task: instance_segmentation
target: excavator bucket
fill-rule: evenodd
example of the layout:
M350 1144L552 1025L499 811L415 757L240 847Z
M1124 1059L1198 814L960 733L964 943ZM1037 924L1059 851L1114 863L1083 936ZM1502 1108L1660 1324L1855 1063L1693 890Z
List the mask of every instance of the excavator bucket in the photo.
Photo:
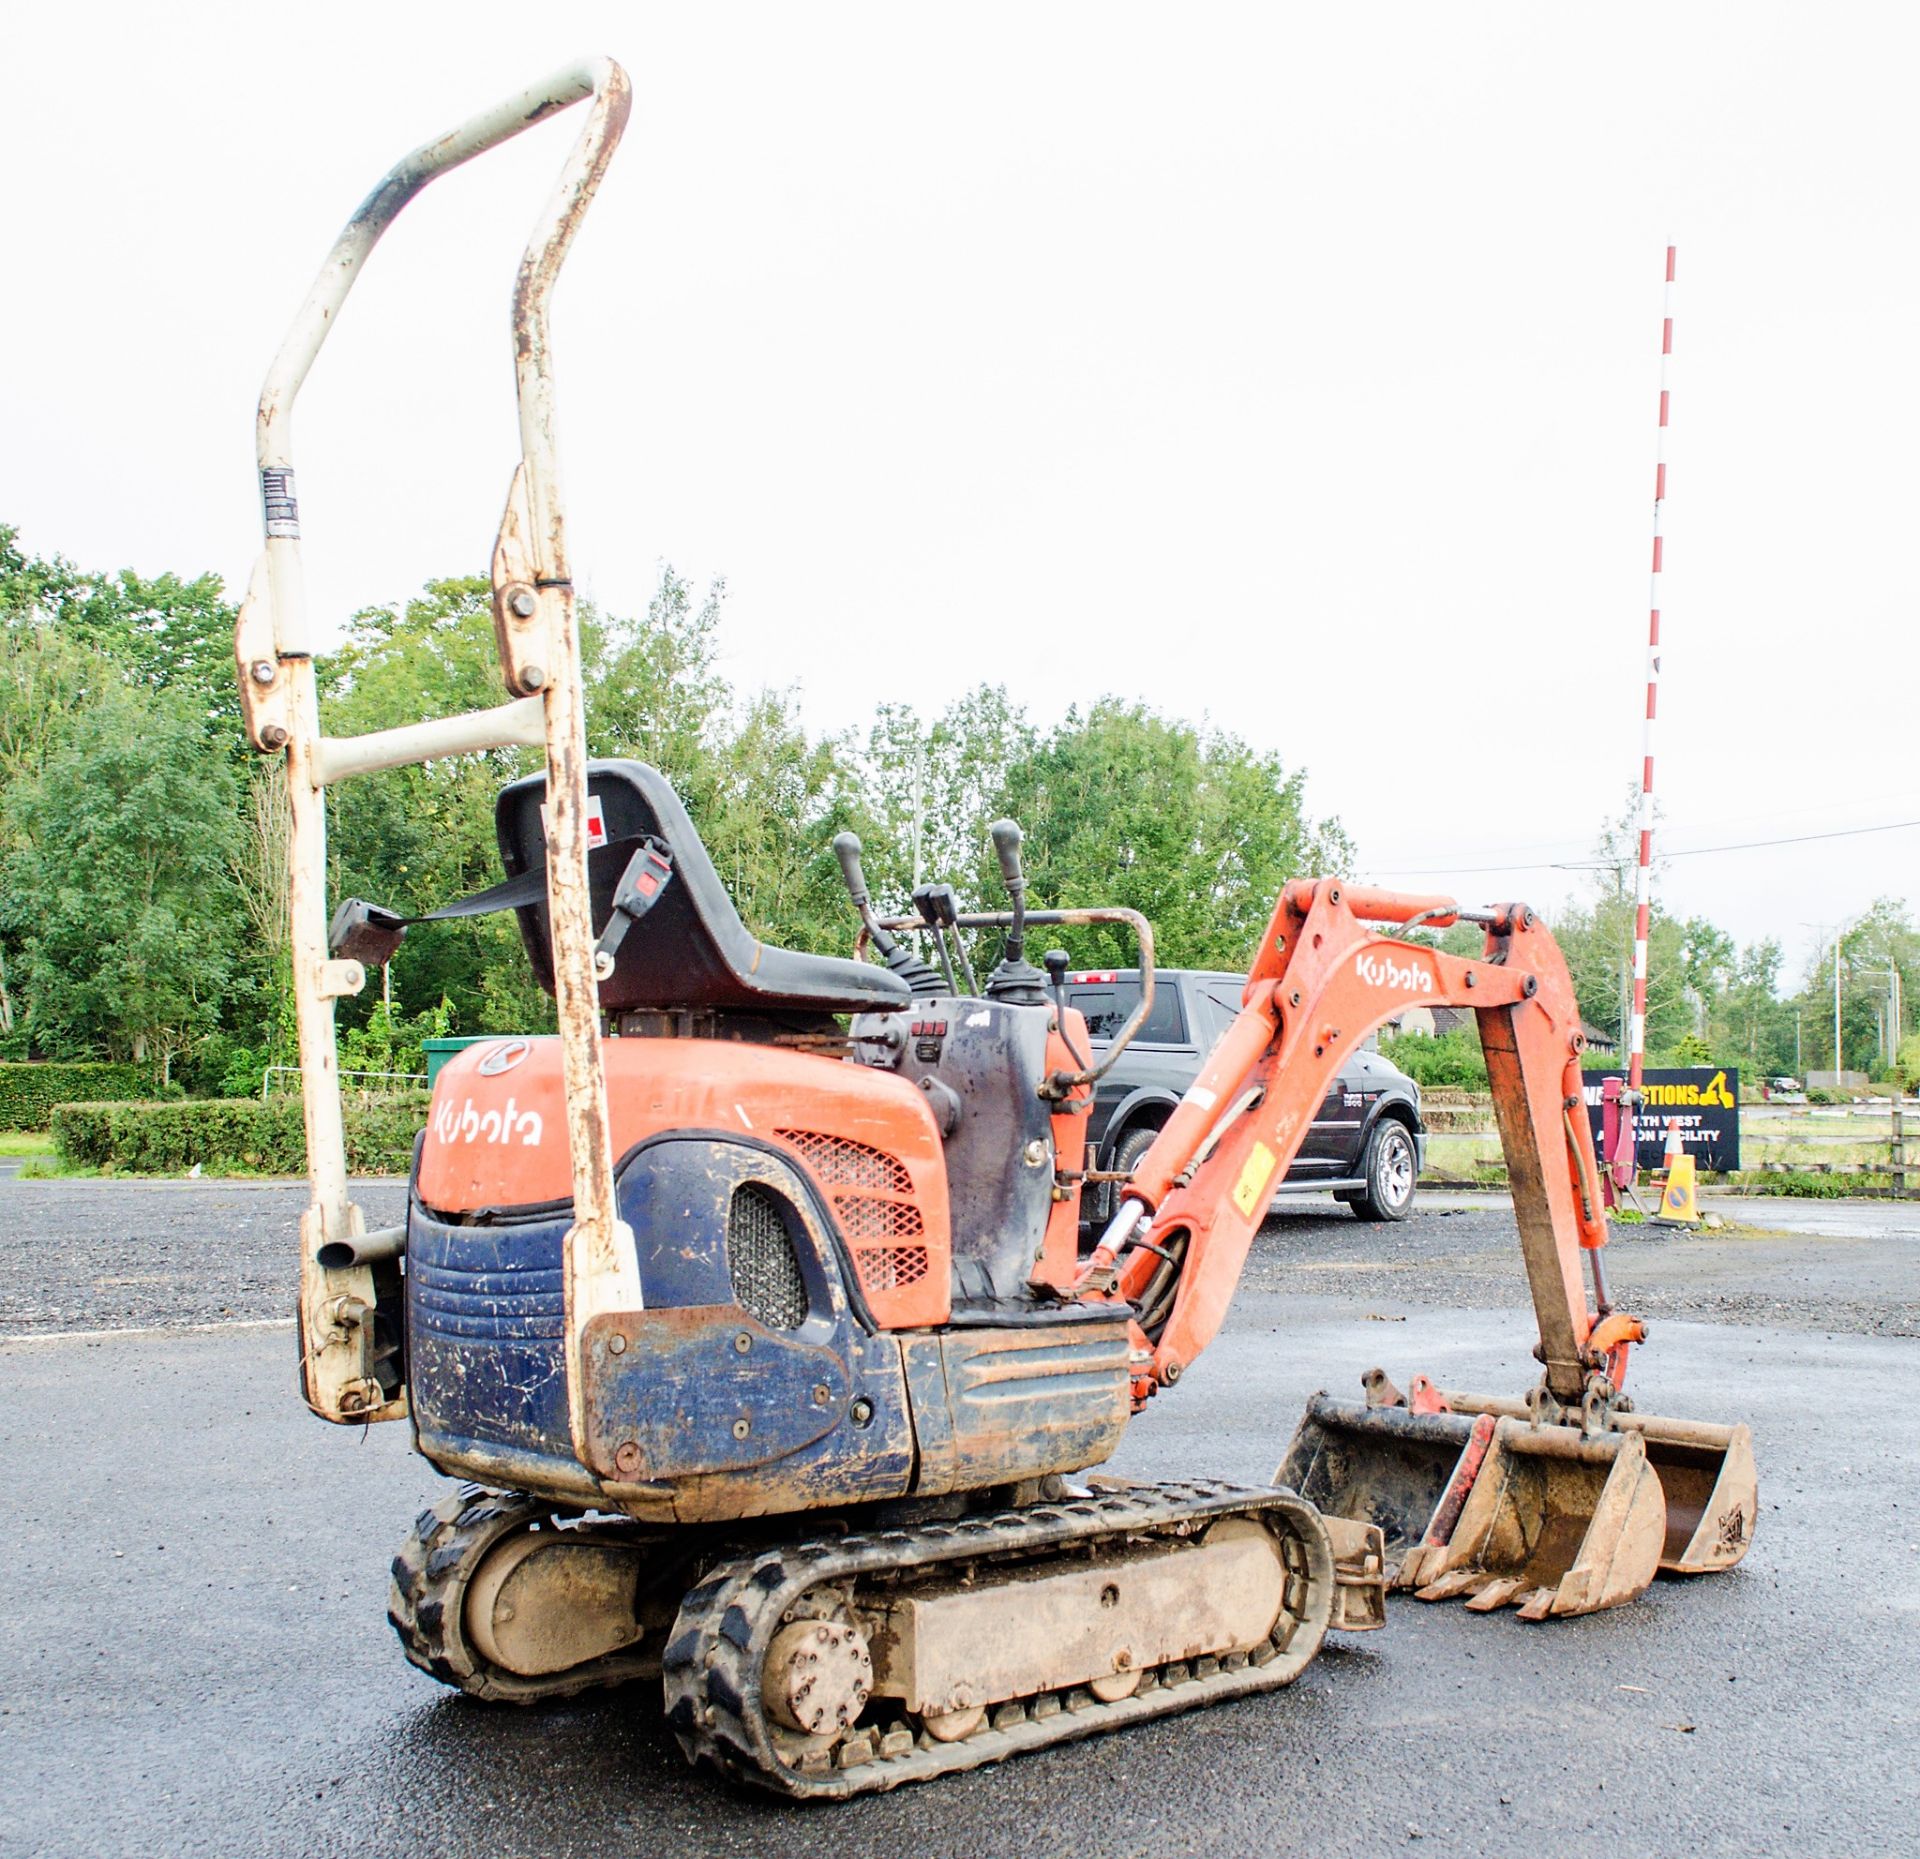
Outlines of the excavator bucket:
M1702 1574L1729 1568L1741 1558L1753 1533L1757 1492L1749 1430L1624 1412L1606 1430L1590 1435L1573 1426L1533 1424L1521 1403L1449 1393L1440 1412L1312 1398L1276 1477L1326 1515L1378 1526L1384 1535L1389 1585L1427 1599L1463 1598L1477 1612L1511 1604L1528 1620L1592 1612L1633 1599L1659 1574Z
M1292 1489L1324 1515L1377 1526L1384 1537L1388 1585L1403 1588L1431 1552L1447 1545L1489 1447L1496 1425L1493 1415L1475 1416L1337 1401L1320 1392L1312 1398L1273 1482Z
M1751 1541L1757 1516L1757 1481L1750 1429L1742 1424L1726 1426L1632 1412L1615 1413L1612 1428L1638 1436L1644 1444L1646 1461L1658 1481L1666 1513L1658 1570L1664 1575L1695 1575L1725 1571L1740 1561ZM1441 1399L1454 1411L1525 1422L1528 1414L1522 1402L1448 1391Z
M1620 1417L1620 1424L1638 1430L1666 1499L1666 1533L1659 1565L1662 1574L1689 1575L1718 1572L1734 1566L1747 1552L1757 1514L1757 1482L1750 1431L1744 1424L1724 1426L1628 1414Z
M1593 1612L1629 1601L1647 1589L1659 1567L1667 1538L1667 1512L1660 1481L1639 1432L1608 1431L1588 1436L1576 1428L1497 1418L1490 1447L1446 1546L1428 1549L1417 1570L1402 1575L1418 1581L1417 1599L1464 1598L1475 1612L1512 1604L1529 1620Z

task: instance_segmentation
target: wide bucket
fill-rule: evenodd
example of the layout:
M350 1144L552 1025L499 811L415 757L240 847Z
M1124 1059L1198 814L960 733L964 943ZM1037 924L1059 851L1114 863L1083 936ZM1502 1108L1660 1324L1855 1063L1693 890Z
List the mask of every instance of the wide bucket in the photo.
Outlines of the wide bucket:
M1622 1604L1645 1592L1660 1565L1667 1539L1667 1511L1659 1477L1649 1462L1647 1445L1638 1431L1614 1431L1588 1436L1577 1428L1498 1418L1491 1445L1446 1546L1424 1557L1417 1597L1432 1600L1465 1597L1469 1608L1484 1612L1510 1603L1527 1620L1583 1614Z
M1291 1488L1323 1514L1377 1527L1383 1534L1389 1586L1405 1587L1418 1578L1427 1558L1449 1541L1495 1431L1494 1417L1449 1413L1414 1413L1403 1407L1375 1406L1336 1400L1321 1392L1312 1397L1273 1483Z
M1750 1429L1743 1424L1721 1425L1628 1412L1613 1415L1613 1427L1640 1436L1648 1463L1661 1487L1667 1517L1658 1571L1672 1576L1721 1572L1739 1563L1751 1541L1757 1518L1757 1481ZM1462 1412L1526 1419L1526 1408L1518 1402L1449 1391L1444 1397L1450 1406Z

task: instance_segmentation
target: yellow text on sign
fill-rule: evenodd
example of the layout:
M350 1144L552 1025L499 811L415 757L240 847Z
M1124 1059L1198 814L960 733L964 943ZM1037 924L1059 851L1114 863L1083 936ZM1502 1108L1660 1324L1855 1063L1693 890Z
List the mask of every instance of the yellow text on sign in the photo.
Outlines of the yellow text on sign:
M1276 1165L1275 1155L1264 1143L1256 1141L1242 1170L1232 1195L1233 1203L1244 1217L1252 1218L1262 1205Z

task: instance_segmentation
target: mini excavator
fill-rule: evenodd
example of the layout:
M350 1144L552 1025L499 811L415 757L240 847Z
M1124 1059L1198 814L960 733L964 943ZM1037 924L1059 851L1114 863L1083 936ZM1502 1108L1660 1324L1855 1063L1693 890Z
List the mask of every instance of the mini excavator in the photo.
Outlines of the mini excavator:
M420 1515L393 1564L389 1612L412 1662L477 1699L529 1701L648 1679L689 1756L796 1798L845 1798L1290 1683L1333 1630L1378 1628L1390 1586L1541 1620L1627 1602L1655 1577L1728 1568L1750 1541L1757 1497L1747 1429L1641 1416L1623 1392L1642 1325L1608 1296L1597 1171L1580 1092L1581 1026L1564 960L1534 912L1304 880L1285 885L1252 962L1242 1009L1081 1255L1085 1115L1098 1074L1056 950L1031 964L1025 939L1045 926L1125 922L1140 942L1141 1001L1103 1061L1121 1052L1152 1006L1152 929L1123 909L1028 910L1016 824L993 827L1009 908L969 914L943 885L916 892L913 917L877 913L850 834L835 842L860 926L852 960L768 947L743 925L672 785L640 762L587 759L574 595L556 465L548 307L555 277L629 113L626 74L604 59L561 72L403 159L348 221L277 357L260 399L256 438L267 542L235 631L245 723L254 748L284 758L290 804L289 897L311 1195L300 1229L299 1352L304 1399L329 1422L411 1421L419 1452L462 1487ZM433 178L575 104L585 122L522 262L512 304L521 447L493 557L494 620L508 701L489 711L338 740L320 734L291 449L291 408L374 242ZM1098 1477L1132 1417L1178 1383L1218 1331L1269 1200L1345 1053L1409 1003L1473 1008L1485 1048L1539 1331L1540 1383L1515 1401L1366 1376L1364 1401L1313 1400L1272 1487ZM354 898L327 909L325 790L384 768L515 744L544 747L547 766L498 796L502 884L435 915L512 909L534 972L555 996L558 1034L472 1044L438 1075L400 1228L370 1232L348 1192L333 1014L406 934L407 918ZM1401 937L1467 919L1485 929L1484 954L1467 960ZM964 944L997 934L1002 958L980 986Z

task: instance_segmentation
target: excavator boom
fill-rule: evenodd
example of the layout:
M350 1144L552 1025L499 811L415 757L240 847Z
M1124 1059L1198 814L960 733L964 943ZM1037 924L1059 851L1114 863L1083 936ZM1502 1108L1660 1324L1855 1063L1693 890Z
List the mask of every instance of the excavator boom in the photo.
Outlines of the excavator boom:
M1661 1567L1681 1573L1731 1565L1749 1541L1757 1502L1747 1430L1636 1416L1624 1395L1628 1358L1646 1327L1611 1302L1601 1256L1608 1239L1580 1076L1581 1020L1565 960L1538 914L1518 902L1475 914L1444 897L1394 894L1319 880L1284 887L1248 978L1243 1008L1125 1186L1117 1213L1080 1279L1083 1297L1123 1301L1139 1314L1137 1399L1174 1384L1219 1331L1266 1210L1343 1061L1373 1029L1411 1006L1472 1008L1482 1040L1537 1325L1542 1379L1524 1402L1442 1393L1417 1376L1411 1405L1378 1369L1367 1374L1365 1408L1317 1398L1279 1475L1327 1513L1382 1527L1402 1581L1435 1598L1463 1594L1478 1608L1512 1600L1526 1616L1589 1611L1634 1597ZM1370 924L1445 928L1463 919L1483 924L1487 941L1477 960L1379 933Z

